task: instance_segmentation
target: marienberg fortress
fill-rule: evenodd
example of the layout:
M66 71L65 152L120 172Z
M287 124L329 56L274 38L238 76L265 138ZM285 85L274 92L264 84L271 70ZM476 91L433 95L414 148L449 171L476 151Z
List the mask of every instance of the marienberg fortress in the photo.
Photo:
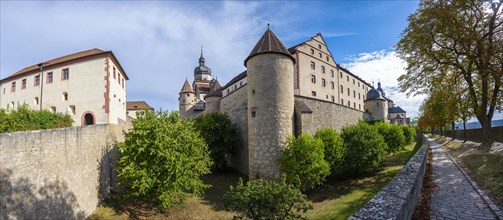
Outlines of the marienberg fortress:
M224 86L212 77L211 69L205 65L205 60L202 51L198 66L194 69L194 79L191 86L186 79L179 94L179 110L181 118L188 118L211 112L226 112L238 127L242 142L235 154L231 159L231 166L252 178L278 179L280 175L277 160L284 142L289 135L297 135L303 133L312 133L321 128L333 128L338 130L347 125L356 123L360 120L372 121L383 120L391 123L403 125L407 123L406 112L386 96L380 84L376 88L335 62L321 34L317 35L306 41L287 49L275 34L268 28L244 61L245 71L239 74Z
M10 110L25 105L32 109L44 109L57 113L69 114L74 121L74 127L0 134L0 219L32 219L42 216L55 219L83 218L91 214L97 206L117 185L115 169L119 155L115 142L123 140L123 131L127 131L138 109L152 109L146 102L126 100L128 75L112 52L94 48L29 66L0 80L0 108ZM321 34L317 34L308 40L287 49L269 27L243 62L247 70L238 74L223 86L213 77L202 52L194 72L194 82L185 81L179 94L179 110L181 118L189 118L209 112L226 112L237 126L241 141L237 151L230 159L231 166L252 178L276 179L280 175L277 159L287 136L314 132L321 128L333 128L338 130L347 125L356 123L360 120L382 120L396 124L406 124L408 119L404 110L397 106L385 94L379 82L376 88L335 62Z

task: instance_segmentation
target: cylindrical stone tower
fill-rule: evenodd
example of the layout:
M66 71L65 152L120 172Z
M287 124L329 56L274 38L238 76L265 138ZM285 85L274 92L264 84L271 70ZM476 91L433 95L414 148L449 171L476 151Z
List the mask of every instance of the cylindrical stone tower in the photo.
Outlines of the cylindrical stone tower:
M180 118L189 118L191 114L190 113L190 112L195 104L195 94L193 90L188 81L189 80L186 80L179 94L179 114Z
M244 62L247 69L248 125L249 174L250 179L279 179L280 175L278 160L281 148L284 144L287 137L293 133L294 95L294 81L293 77L295 60L286 48L273 32L268 28L264 34Z

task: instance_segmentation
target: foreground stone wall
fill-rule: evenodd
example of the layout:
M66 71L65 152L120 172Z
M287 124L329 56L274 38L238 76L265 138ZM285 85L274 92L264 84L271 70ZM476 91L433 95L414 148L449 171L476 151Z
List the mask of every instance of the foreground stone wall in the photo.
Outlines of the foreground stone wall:
M364 120L363 119L364 112L334 103L325 101L317 100L299 96L295 96L295 101L301 101L305 103L308 108L312 110L312 113L301 113L303 114L296 113L296 125L297 133L305 133L314 134L318 129L323 128L333 128L338 131L339 131L344 127L348 125L355 124L360 120Z
M230 164L233 168L246 175L248 175L248 138L247 115L247 90L246 85L239 88L231 93L225 97L220 100L220 106L221 112L225 112L229 114L231 121L237 125L238 133L240 137L240 143L234 155L230 159Z
M411 219L412 215L420 197L421 188L426 166L428 143L423 135L423 145L409 161L391 182L387 185L372 199L362 208L348 219L354 220L359 219Z
M94 211L101 200L105 198L116 185L116 174L114 169L118 158L118 152L114 145L117 140L122 139L122 129L114 125L103 124L90 126L0 134L0 219L83 219Z

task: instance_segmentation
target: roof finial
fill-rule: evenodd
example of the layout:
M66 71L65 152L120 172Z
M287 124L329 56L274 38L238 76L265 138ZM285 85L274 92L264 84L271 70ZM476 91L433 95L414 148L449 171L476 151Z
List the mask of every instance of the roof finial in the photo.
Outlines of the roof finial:
M374 81L372 81L372 87L374 87Z
M203 46L201 46L201 55L199 61L200 66L204 66L205 64L205 60L203 56Z
M270 27L270 23L267 23L267 28L269 31Z
M203 46L201 46L201 57L203 57Z

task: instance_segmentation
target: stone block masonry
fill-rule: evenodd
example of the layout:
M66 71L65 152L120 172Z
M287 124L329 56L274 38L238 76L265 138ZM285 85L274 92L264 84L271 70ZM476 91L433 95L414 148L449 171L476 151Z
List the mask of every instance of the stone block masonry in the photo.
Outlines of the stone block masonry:
M116 141L122 139L122 128L114 125L103 124L90 126L8 133L0 135L0 219L82 219L89 216L116 185L116 177L115 168L118 157L118 152L115 146Z
M421 188L426 166L428 143L423 135L423 145L388 185L387 185L359 211L349 218L350 220L365 219L411 219L412 215L420 197Z

